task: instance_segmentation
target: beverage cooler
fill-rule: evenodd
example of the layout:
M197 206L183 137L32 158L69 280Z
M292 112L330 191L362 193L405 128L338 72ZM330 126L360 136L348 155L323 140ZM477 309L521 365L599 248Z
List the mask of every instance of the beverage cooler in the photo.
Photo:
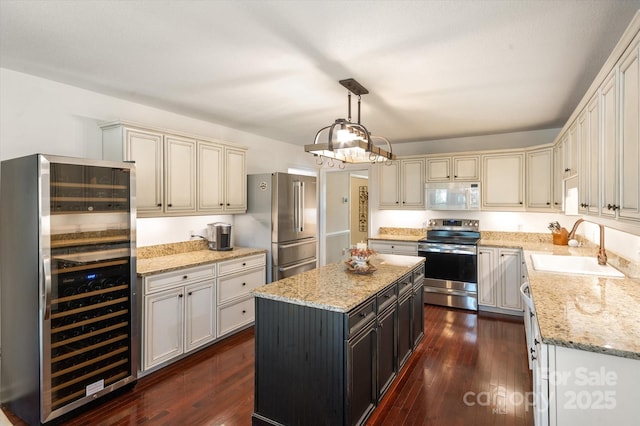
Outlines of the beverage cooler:
M30 424L46 423L125 385L135 383L137 368L135 236L135 170L132 164L77 159L38 154L1 162L0 169L0 241L1 388L0 399L11 411Z

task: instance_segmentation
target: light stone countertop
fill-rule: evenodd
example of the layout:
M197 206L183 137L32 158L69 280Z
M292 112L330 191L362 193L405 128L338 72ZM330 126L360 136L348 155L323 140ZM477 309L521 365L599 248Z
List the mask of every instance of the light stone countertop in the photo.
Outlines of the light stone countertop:
M333 311L342 312L348 312L413 269L425 260L421 257L378 254L371 259L371 263L378 269L371 274L365 275L355 274L348 271L345 263L334 263L265 285L256 289L252 292L254 296Z
M539 242L482 239L478 246L522 248L541 336L544 343L640 360L640 280L629 278L615 278L545 272L535 271L531 259L531 253L579 256L596 256L598 247L592 244L585 247L576 247L562 246ZM608 252L609 264L624 272L630 266L628 261Z
M227 260L263 253L267 250L241 247L235 247L231 250L227 251L216 251L205 249L140 259L137 259L137 265L136 267L138 276L147 276L176 270L184 268L202 265Z

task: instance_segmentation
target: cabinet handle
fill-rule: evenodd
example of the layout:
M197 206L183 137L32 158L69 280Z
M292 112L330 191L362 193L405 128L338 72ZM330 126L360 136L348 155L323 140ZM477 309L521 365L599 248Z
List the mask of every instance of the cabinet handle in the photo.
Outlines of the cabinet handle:
M388 299L389 298L392 296L389 294L385 294L384 297Z
M530 353L533 355L535 353L535 349L534 348L530 348Z
M535 338L534 339L534 345L537 345L541 343Z
M535 361L537 358L536 357L532 355L531 358L532 361Z
M566 172L568 172L572 169L568 168L565 168L564 171Z
M364 312L360 312L359 315L361 317L365 317L366 315L366 313Z

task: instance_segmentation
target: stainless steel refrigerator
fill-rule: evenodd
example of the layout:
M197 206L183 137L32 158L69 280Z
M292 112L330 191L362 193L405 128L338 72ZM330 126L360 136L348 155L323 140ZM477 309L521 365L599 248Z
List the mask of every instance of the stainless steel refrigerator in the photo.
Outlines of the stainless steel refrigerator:
M268 253L267 260L267 283L315 268L317 264L316 249L317 243L316 236L317 230L316 177L282 173L248 175L247 181L247 214L234 216L234 229L236 245L266 249Z
M115 163L36 154L30 156L3 161L0 165L0 273L2 372L0 399L10 410L29 424L50 422L95 399L123 386L135 383L137 376L135 222L135 167L128 163Z

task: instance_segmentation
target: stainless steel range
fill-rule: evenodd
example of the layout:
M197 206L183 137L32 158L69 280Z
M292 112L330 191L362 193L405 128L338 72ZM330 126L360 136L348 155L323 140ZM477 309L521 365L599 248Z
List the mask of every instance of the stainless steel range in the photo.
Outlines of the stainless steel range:
M430 219L426 238L419 241L419 255L426 258L424 291L425 295L425 303L473 310L477 310L477 244L480 238L479 221L467 219Z

